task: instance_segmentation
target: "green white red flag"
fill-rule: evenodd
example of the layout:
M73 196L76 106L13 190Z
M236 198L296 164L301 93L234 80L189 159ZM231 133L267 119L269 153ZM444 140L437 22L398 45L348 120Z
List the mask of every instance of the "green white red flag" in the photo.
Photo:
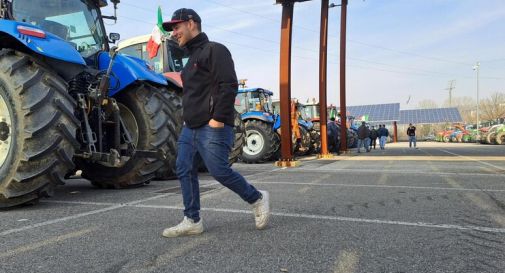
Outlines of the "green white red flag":
M163 29L162 25L163 23L161 7L158 7L157 24L153 29L151 36L147 44L147 51L150 59L154 58L158 53L159 48L162 42L162 36L167 32Z

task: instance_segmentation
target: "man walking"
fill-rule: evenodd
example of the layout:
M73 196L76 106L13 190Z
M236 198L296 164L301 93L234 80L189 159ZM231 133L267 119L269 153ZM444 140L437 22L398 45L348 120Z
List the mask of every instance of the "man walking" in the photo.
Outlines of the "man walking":
M381 150L384 150L385 148L386 141L389 134L388 130L385 128L385 124L381 125L379 125L378 135L379 139L379 142Z
M371 138L370 146L370 150L372 147L373 145L373 149L376 149L376 142L378 135L378 133L374 126L373 125L370 131L370 140Z
M231 54L224 45L209 41L205 33L201 32L201 17L193 10L184 8L175 11L172 16L171 21L163 23L163 28L167 31L173 31L172 35L177 41L180 47L184 47L188 50L190 57L181 74L183 83L183 115L184 125L178 141L177 170L177 175L180 181L184 206L184 220L177 225L163 230L163 236L172 237L201 234L204 230L203 221L200 217L200 198L197 161L197 153L202 158L211 175L219 182L237 194L245 201L252 205L257 229L262 229L266 227L270 215L269 194L265 191L259 191L245 180L243 176L231 169L228 162L228 156L233 142L234 110L234 102L238 89L238 83Z
M416 143L416 135L415 130L416 132L416 127L411 124L413 123L410 123L408 128L407 131L407 135L409 139L409 147L412 148L412 143L414 144L414 148L416 148L417 150Z
M366 128L366 123L367 122L363 121L361 126L358 129L358 142L357 149L358 147L357 153L360 153L361 146L363 145L366 151L366 152L370 152L368 140L369 140L370 132L370 131L367 126Z

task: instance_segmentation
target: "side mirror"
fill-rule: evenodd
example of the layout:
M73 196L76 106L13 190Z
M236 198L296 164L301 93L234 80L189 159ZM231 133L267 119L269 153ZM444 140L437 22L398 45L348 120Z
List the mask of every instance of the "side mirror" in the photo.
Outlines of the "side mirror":
M120 40L120 34L118 33L109 33L109 39L111 43L115 43L116 41Z

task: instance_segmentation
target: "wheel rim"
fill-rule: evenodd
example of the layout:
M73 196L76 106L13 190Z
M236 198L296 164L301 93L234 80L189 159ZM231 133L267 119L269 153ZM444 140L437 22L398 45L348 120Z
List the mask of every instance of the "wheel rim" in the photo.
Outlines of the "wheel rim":
M135 118L134 114L131 112L129 108L124 105L120 103L118 103L120 111L120 115L125 125L129 132L132 139L133 144L136 146L138 145L139 133L139 129L137 121Z
M257 130L248 130L246 134L246 144L243 148L243 152L248 154L251 155L256 155L260 153L262 151L265 144L263 137Z
M12 146L11 136L12 120L5 98L0 94L0 167L2 167L6 161Z

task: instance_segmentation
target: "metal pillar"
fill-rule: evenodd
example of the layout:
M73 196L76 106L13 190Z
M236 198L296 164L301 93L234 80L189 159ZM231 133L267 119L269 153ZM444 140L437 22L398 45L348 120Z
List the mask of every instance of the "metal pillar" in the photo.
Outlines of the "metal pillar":
M327 126L327 51L328 29L328 18L329 0L321 0L321 15L320 38L319 70L319 97L320 119L320 129L321 145L320 158L330 158L333 156L328 153Z
M347 128L346 97L346 56L346 28L347 6L348 0L342 0L341 9L341 22L340 45L340 104L341 126L341 152L347 152Z
M281 129L281 159L275 163L278 166L296 166L292 152L292 146L291 137L292 133L290 113L291 93L291 52L292 30L292 26L294 2L282 2L281 38L280 55L280 107Z
M398 142L398 136L397 127L397 123L395 120L393 123L393 131L394 129L393 138L393 142L396 143Z

